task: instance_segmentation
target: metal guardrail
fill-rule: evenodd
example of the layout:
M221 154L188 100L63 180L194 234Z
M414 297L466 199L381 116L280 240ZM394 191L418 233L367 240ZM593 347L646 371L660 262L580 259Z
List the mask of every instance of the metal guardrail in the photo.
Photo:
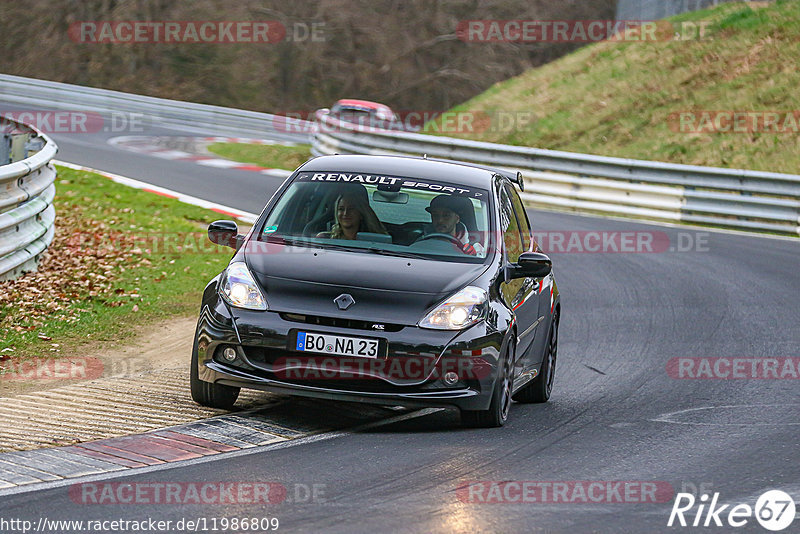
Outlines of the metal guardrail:
M43 107L105 113L131 113L138 114L158 124L203 129L204 131L235 136L272 137L278 136L287 141L307 143L311 122L265 113L151 97L109 90L8 75L0 74L0 101L32 105L34 110Z
M342 122L322 109L317 114L312 143L312 154L397 154L420 155L486 164L521 171L526 180L526 192L521 195L530 204L543 207L664 221L683 222L756 231L800 235L800 176L767 172L684 165L556 151L404 132L389 131Z
M57 151L57 146L49 137L20 123L4 120L3 125L10 125L16 132L0 132L0 146L7 146L6 156L0 151L0 207L0 280L12 279L27 271L35 270L42 254L52 242L54 234L55 210L52 204L55 194L56 171L51 162ZM43 142L36 153L28 157L28 150L35 147L35 141Z
M139 113L162 123L240 135L280 137L298 142L308 142L307 131L313 131L312 152L316 155L337 153L382 154L392 153L422 155L482 163L522 171L527 185L523 198L529 203L543 207L675 222L683 222L796 235L800 234L800 176L766 172L683 165L537 149L366 127L340 121L322 110L317 113L315 127L306 121L250 111L170 100L7 75L0 75L0 100L74 110Z

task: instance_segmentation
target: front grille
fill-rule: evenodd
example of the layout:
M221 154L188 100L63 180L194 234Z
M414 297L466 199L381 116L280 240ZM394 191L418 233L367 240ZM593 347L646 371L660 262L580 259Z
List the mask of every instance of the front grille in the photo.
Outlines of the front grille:
M313 325L351 329L367 330L374 332L397 332L403 329L403 325L356 320L344 318L339 318L289 313L280 313L280 317L287 321L296 322ZM383 329L374 328L375 325L382 325Z
M309 379L302 370L298 371L286 371L290 374L298 373L302 376L286 376L282 373L276 372L274 367L277 362L288 357L296 359L311 358L322 356L305 356L293 351L278 348L264 347L242 346L247 359L255 368L252 373L271 379L278 380L285 383L348 391L359 391L381 393L405 393L425 390L426 386L411 386L395 385L378 378L363 377L357 378L345 378L325 377L320 373L320 378Z

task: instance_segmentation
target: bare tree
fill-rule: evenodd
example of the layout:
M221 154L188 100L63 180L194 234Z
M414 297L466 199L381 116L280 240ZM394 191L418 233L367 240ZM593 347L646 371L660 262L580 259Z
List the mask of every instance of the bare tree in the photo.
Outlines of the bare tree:
M613 19L614 0L396 0L246 0L237 3L214 0L175 2L164 0L31 0L27 2L6 2L0 25L0 71L8 73L178 99L273 111L309 110L328 105L340 97L357 97L381 101L399 109L444 110L468 99L497 82L554 59L576 48L580 43L482 43L461 41L455 33L460 20L500 20ZM148 43L104 44L77 42L69 36L69 25L80 21L129 21L134 20L169 21L223 20L273 20L287 28L287 38L277 43L193 44ZM313 24L322 29L322 42L299 34Z

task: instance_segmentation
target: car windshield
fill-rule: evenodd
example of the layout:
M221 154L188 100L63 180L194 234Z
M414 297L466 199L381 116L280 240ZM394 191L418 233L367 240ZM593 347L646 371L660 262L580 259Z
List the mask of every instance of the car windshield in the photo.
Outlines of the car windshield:
M468 263L483 263L488 255L492 226L488 191L440 181L375 174L332 172L300 172L282 195L258 229L257 239L261 241L284 241L296 246L332 248L360 253L373 253Z

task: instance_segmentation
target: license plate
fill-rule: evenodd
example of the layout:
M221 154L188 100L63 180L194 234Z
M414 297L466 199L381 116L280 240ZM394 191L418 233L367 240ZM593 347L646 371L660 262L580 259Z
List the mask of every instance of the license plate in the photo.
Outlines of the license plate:
M334 335L305 332L299 331L297 335L296 350L300 352L310 352L346 356L351 356L367 358L379 358L379 340L373 339L338 336Z

